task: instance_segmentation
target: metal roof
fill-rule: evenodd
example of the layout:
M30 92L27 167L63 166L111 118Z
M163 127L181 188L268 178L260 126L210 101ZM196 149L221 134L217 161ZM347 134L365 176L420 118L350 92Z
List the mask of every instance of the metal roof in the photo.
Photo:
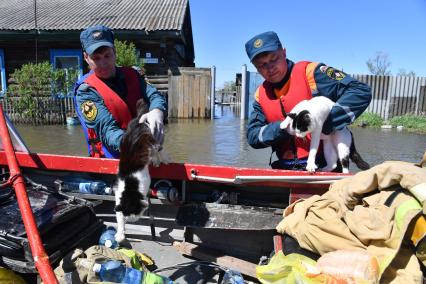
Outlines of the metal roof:
M40 30L81 30L89 26L97 24L103 24L115 30L143 30L147 31L164 30L174 30L179 31L182 29L188 5L188 0L0 0L0 30L11 30L18 31L33 30L36 28Z

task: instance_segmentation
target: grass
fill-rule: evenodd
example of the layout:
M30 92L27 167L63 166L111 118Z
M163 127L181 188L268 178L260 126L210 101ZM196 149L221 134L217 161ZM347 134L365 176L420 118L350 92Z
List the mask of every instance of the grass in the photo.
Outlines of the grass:
M383 125L384 121L379 115L373 113L365 112L361 115L361 116L357 118L353 124L353 125L365 127L365 126L379 128L377 127L381 127Z
M426 134L426 116L424 115L417 116L409 114L406 115L393 117L390 121L385 121L378 115L373 113L365 112L353 123L354 126L369 127L373 127L378 128L385 124L389 124L393 127L402 126L407 130L413 132L417 132L422 134Z
M419 116L411 115L407 114L407 115L393 117L389 122L389 124L390 124L394 127L402 125L406 129L410 131L414 131L426 134L426 116Z

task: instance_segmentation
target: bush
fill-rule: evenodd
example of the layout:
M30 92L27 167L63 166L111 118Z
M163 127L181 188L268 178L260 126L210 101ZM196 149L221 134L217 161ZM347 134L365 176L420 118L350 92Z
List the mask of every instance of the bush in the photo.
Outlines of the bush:
M123 41L115 40L114 43L115 48L116 52L116 64L119 66L123 66L127 67L136 66L142 69L143 71L143 62L139 59L137 55L137 51L135 46L132 42L128 43L126 42L128 41Z
M6 97L20 97L12 107L24 117L34 117L37 107L36 98L43 97L66 95L70 92L72 87L78 76L78 70L53 69L53 66L47 62L41 62L43 63L32 64L34 63L25 64L19 69L15 70L11 75L13 83L9 85L6 95Z
M368 112L364 112L362 115L355 120L354 125L358 126L362 126L362 127L366 126L375 127L380 127L383 123L384 120L378 115L373 113Z

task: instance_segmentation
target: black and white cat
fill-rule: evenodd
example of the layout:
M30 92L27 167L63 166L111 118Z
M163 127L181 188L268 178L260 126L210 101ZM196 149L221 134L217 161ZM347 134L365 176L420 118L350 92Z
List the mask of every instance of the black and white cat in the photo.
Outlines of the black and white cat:
M329 135L322 134L323 125L328 116L331 109L335 103L326 97L322 96L318 96L308 100L302 101L296 105L281 124L279 128L285 129L290 126L294 130L297 137L304 137L311 132L311 138L310 149L307 162L306 170L309 172L315 172L317 168L315 161L320 141L323 140L324 157L328 165L320 170L322 171L332 171L337 165L338 158L342 166L342 173L349 173L349 158L356 164L358 168L365 170L371 167L364 161L356 150L352 133L347 127L335 131Z
M168 157L161 145L157 144L151 133L149 126L145 123L139 123L140 117L148 111L146 105L143 100L139 100L137 106L138 116L129 122L128 127L122 138L120 146L120 158L117 179L113 187L115 195L115 206L117 225L117 232L115 236L116 241L120 243L125 239L125 225L126 219L136 219L143 214L149 205L148 198L151 180L148 168L150 163L157 167L160 163L168 163Z

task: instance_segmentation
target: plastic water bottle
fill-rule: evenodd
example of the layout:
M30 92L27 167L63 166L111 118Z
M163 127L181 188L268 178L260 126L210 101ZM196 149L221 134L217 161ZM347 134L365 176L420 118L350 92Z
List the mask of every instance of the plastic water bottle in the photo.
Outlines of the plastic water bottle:
M101 264L95 263L92 270L98 274L101 281L106 282L124 283L131 284L138 284L142 283L142 274L143 272L136 269L126 267L119 261L115 260L111 260Z
M115 238L115 234L117 233L116 229L112 227L107 227L105 231L101 234L99 241L99 245L104 245L104 246L109 248L114 249L118 247L118 244Z
M240 272L235 270L231 270L229 269L227 270L226 270L222 281L221 284L245 284L244 279Z
M77 192L87 194L108 195L112 194L112 190L105 182L101 181L94 181L78 179L74 180L69 179L64 181L61 188L63 192Z

